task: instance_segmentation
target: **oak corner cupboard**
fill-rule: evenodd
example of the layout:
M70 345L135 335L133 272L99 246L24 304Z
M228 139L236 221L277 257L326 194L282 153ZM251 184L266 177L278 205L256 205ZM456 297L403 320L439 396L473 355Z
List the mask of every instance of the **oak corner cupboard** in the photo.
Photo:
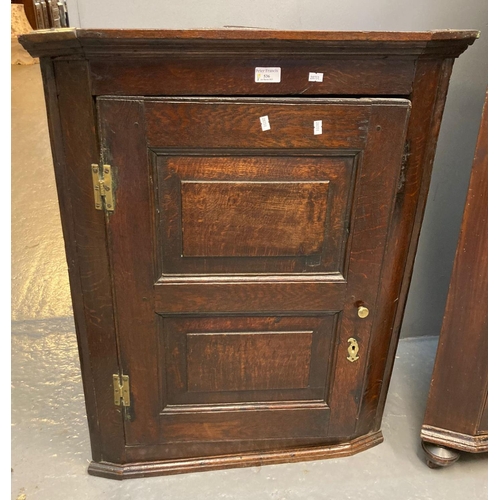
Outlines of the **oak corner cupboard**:
M125 478L351 455L382 442L380 426L428 188L436 142L453 62L478 36L477 31L389 32L319 32L236 30L96 30L60 29L23 35L19 41L41 62L92 448L91 474L120 479Z

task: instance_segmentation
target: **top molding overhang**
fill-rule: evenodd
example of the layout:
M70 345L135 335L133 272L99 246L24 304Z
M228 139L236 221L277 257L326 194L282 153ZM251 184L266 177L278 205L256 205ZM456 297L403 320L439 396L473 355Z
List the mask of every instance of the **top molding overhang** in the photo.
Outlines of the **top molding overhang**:
M19 37L20 44L34 57L74 57L88 59L102 57L157 57L182 54L188 56L211 54L246 54L258 56L287 54L300 57L310 54L327 56L360 55L398 56L457 57L480 36L478 30L443 30L416 32L401 32L375 31L371 32L349 31L285 31L242 29L160 30L104 30L63 28L48 30L37 30Z

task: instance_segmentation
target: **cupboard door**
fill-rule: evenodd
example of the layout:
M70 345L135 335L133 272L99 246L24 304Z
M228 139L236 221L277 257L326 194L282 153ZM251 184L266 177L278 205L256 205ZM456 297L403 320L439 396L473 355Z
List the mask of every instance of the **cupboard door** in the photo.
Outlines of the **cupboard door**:
M168 445L161 449L164 457L204 456L233 450L258 449L256 442L284 447L293 442L335 442L355 435L368 354L373 313L361 318L359 308L375 311L390 219L396 193L410 102L402 99L116 98L100 97L98 105L103 162L111 166L114 178L115 210L106 216L120 359L123 373L130 377L131 405L123 409L127 446L137 450L149 446Z

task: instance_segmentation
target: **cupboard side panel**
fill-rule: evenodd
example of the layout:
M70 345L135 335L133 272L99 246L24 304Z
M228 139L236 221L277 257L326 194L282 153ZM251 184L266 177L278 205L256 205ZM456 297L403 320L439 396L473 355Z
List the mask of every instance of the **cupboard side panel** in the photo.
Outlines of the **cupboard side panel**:
M424 424L469 435L476 435L486 399L488 372L488 224L487 203L488 181L487 158L487 108L485 107L471 175L454 264L431 384Z
M399 187L390 230L381 281L380 305L377 309L373 333L372 343L375 347L371 353L362 409L360 415L357 433L362 434L380 427L395 356L404 310L406 303L430 180L436 145L453 63L453 59L420 59L417 64L415 79L411 96L412 107L406 140L409 148L406 163L400 175Z
M87 62L79 60L54 62L42 59L42 64L55 172L70 280L72 299L91 442L93 460L124 461L123 425L120 409L113 404L112 374L119 372L111 295L111 281L108 262L104 213L95 209L90 169L90 165L99 161L95 121L95 109L90 90L90 79Z

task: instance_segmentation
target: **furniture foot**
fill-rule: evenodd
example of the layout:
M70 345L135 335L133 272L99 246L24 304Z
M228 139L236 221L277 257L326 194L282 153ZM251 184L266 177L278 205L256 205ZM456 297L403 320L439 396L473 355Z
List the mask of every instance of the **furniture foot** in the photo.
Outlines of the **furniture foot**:
M422 447L426 455L426 463L429 468L435 469L452 465L454 463L460 458L460 454L458 451L428 442L422 441Z

